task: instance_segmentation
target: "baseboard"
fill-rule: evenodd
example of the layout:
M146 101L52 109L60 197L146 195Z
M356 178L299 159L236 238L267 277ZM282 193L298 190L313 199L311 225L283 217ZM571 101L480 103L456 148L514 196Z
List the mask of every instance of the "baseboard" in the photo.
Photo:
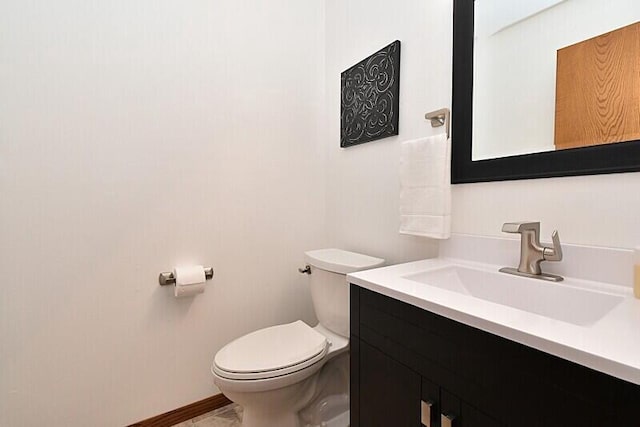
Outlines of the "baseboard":
M132 424L127 427L169 427L182 422L206 413L222 407L232 403L227 397L222 394L218 394L182 407L150 418L143 421Z

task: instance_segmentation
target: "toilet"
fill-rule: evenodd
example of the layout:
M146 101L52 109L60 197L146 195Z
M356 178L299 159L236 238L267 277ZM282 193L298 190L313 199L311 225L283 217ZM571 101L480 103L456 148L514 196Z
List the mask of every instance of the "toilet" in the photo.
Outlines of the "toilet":
M349 347L349 288L345 274L377 267L383 264L383 259L337 249L322 249L305 252L305 260L309 267L305 272L310 274L310 287L313 304L319 323L314 328L300 320L287 324L278 325L254 331L231 342L216 353L211 369L215 383L224 395L243 407L243 427L302 427L319 426L348 427Z

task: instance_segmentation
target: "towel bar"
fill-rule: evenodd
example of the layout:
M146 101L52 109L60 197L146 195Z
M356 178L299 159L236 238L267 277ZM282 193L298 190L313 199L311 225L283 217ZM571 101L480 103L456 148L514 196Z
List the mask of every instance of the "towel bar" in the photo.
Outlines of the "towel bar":
M450 110L447 108L443 108L438 110L430 112L425 114L425 119L430 120L432 128L439 127L445 125L446 127L446 134L448 139L450 136Z

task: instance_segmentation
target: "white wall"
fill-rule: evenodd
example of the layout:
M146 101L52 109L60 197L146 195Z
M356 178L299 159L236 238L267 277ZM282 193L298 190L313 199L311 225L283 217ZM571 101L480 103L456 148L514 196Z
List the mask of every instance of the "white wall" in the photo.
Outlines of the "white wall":
M306 280L295 268L303 264L302 251L325 246L324 153L318 144L323 87L324 4L291 0L216 1L118 0L11 1L0 2L0 337L0 426L116 426L134 422L215 394L209 370L214 353L227 341L256 328L300 318L314 322ZM157 274L180 263L201 263L215 267L215 275L204 294L188 300L174 300L171 289L158 287Z
M327 40L326 74L328 170L330 174L327 178L327 222L332 239L337 245L370 251L397 262L433 255L437 244L433 240L398 236L398 145L400 141L431 133L431 129L422 118L424 112L451 105L452 1L403 0L392 4L382 1L351 0L347 2L327 0L326 16ZM457 185L453 185L452 232L506 237L501 231L502 222L518 220L541 220L543 241L550 241L551 232L558 228L562 241L569 243L629 248L640 244L640 173L620 174ZM339 73L394 39L402 40L400 112L400 135L347 149L339 149Z
M14 1L0 3L0 273L0 426L125 425L217 393L208 372L213 354L227 341L255 328L299 318L314 321L305 279L296 272L305 249L332 245L384 257L393 263L436 255L435 240L398 235L398 162L400 141L434 132L423 118L424 113L451 104L451 0L351 1L301 2L292 0L216 1L87 1ZM453 230L459 232L500 236L500 225L507 220L541 219L545 236L558 227L565 242L627 247L640 243L640 173L453 186ZM402 41L400 136L345 149L339 149L339 73L396 38ZM156 283L158 272L189 261L213 265L217 274L203 295L179 302Z
M640 2L633 0L617 0L605 2L598 0L565 1L493 35L477 36L475 43L473 151L472 155L474 160L550 150L555 149L554 140L557 50L627 25L640 19ZM486 15L475 18L487 20Z
M437 250L437 242L428 239L398 234L399 222L399 186L398 171L400 142L436 132L424 118L424 113L450 105L451 89L451 27L452 9L450 0L404 0L397 2L381 0L326 0L326 117L325 148L327 152L327 222L333 245L382 257L392 263L434 256ZM340 73L396 39L401 40L400 98L399 135L344 149L339 148L340 132Z
M562 242L568 243L621 248L632 248L640 244L640 173L601 175L458 185L453 186L452 224L455 232L472 234L510 237L500 231L502 224L509 221L532 220L541 221L541 241L550 242L553 230L558 230Z

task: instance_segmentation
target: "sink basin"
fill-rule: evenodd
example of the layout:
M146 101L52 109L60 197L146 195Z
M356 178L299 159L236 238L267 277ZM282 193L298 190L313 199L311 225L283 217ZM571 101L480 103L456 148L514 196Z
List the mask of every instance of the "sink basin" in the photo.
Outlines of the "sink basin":
M594 323L603 317L624 300L623 296L572 286L573 280L567 279L561 283L551 283L540 280L521 277L458 265L448 266L405 276L406 279L484 300L581 326L586 326Z

